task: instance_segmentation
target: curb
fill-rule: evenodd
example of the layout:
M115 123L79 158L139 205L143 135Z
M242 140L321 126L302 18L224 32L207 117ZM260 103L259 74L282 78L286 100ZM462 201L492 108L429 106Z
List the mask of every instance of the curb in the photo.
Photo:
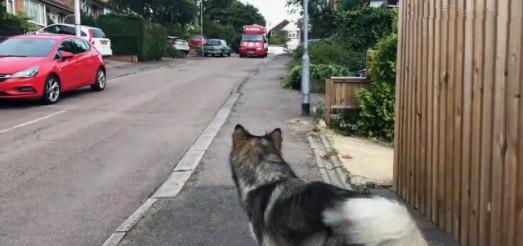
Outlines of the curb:
M110 235L108 239L104 242L102 246L118 246L128 232L142 219L145 214L159 199L172 198L177 196L191 176L197 167L204 155L206 151L231 113L232 109L240 95L236 87L231 94L216 114L215 118L211 121L194 143L178 162L169 176L159 188L155 191L153 195L149 198ZM245 83L248 79L241 82Z
M309 144L315 156L317 166L324 182L346 189L352 190L352 187L347 178L349 176L347 172L343 167L342 163L327 137L322 134L317 135L311 133L308 137Z

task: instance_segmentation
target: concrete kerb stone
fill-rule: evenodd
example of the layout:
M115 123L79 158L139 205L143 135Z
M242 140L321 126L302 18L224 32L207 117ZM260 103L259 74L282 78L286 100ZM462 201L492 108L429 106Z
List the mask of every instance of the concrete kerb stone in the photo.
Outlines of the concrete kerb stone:
M146 200L146 202L141 205L126 221L120 225L116 231L117 232L127 232L142 218L144 214L149 208L153 206L157 199L153 198L150 198Z
M345 182L347 174L343 167L339 158L332 148L328 140L324 135L317 136L309 135L309 144L315 155L318 168L319 168L322 179L326 182L339 187L347 189L351 189L351 185Z

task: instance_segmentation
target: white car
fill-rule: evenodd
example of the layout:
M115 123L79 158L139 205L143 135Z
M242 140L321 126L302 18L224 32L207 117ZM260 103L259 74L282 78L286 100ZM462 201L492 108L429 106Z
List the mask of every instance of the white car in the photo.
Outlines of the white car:
M177 50L184 52L186 54L188 54L190 50L189 44L186 40L180 39L182 38L172 36L168 36L168 41L170 45Z
M111 41L106 36L104 32L100 29L95 27L85 26L80 26L81 32L81 38L88 41L104 56L112 56L113 53L111 47ZM74 25L66 24L53 24L39 30L37 33L45 33L62 34L75 35L76 33Z

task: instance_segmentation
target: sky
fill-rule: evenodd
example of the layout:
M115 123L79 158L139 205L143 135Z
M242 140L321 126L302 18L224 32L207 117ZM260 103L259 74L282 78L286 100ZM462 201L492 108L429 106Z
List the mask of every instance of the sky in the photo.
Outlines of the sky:
M269 27L276 25L282 21L286 19L294 23L298 18L296 14L289 14L286 5L285 7L286 0L239 0L245 3L249 3L253 5L259 9L261 13L265 18Z

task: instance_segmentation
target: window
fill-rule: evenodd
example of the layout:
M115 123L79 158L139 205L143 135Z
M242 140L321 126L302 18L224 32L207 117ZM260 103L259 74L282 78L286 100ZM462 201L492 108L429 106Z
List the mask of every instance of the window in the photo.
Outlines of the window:
M74 53L81 53L85 52L89 49L89 45L88 47L83 40L78 39L74 39L73 41L75 45L75 48L76 52Z
M35 0L25 0L24 3L25 8L25 12L31 19L31 21L37 24L46 26L46 14L45 5L42 3Z
M106 36L104 32L101 29L95 28L91 29L89 29L89 31L91 34L93 38L106 38Z
M7 0L6 8L7 12L7 13L14 14L15 14L16 10L15 12L15 0Z
M33 57L45 57L49 55L55 46L56 40L39 38L40 39L22 38L11 38L13 39L8 39L3 42L0 42L0 57L5 56Z
M60 46L58 50L59 51L64 51L69 52L74 54L76 53L76 49L75 45L72 40L64 40Z

